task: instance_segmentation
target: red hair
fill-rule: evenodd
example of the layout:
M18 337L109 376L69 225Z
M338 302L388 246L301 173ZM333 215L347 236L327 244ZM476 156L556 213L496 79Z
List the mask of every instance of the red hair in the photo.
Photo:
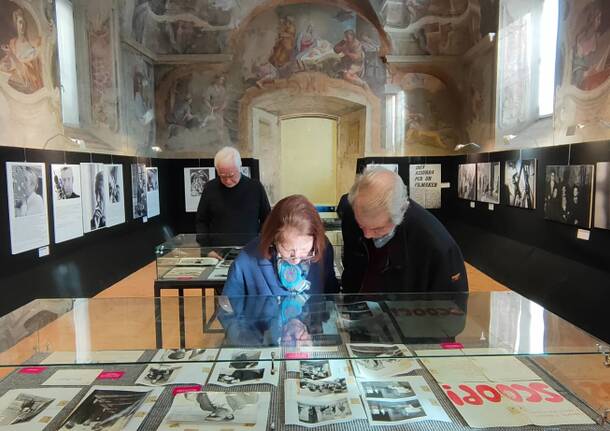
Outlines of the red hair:
M313 251L315 255L312 260L315 262L322 260L326 246L326 239L324 226L314 206L307 198L302 195L291 195L281 200L275 205L263 224L259 248L260 253L268 260L272 257L271 251L273 246L276 242L281 240L286 231L293 230L299 234L313 237Z

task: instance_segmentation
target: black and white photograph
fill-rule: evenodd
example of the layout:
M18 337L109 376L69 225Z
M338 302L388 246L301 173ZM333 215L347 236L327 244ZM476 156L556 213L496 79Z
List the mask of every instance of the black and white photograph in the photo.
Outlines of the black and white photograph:
M386 378L408 373L412 371L420 368L416 360L409 358L410 353L406 346L398 344L382 345L360 345L348 344L347 346L350 357L360 359L352 359L352 366L356 375L361 378L370 379Z
M261 355L261 351L253 351L249 352L247 351L232 354L231 358L231 362L229 364L230 367L236 369L241 369L254 368L258 366Z
M47 427L49 421L55 417L65 406L70 401L78 394L81 388L38 388L34 389L13 389L6 392L0 399L0 429L10 431L40 431Z
M144 217L147 217L147 177L146 166L143 164L131 164L132 206L133 218L136 219Z
M239 384L253 384L262 383L261 381L265 375L265 368L250 368L234 369L228 368L223 372L219 373L216 382L212 381L211 383L218 383L227 386L231 386Z
M337 304L337 308L340 313L349 312L380 312L381 310L379 304L375 302L369 301L363 301L359 302L344 304Z
M286 379L284 390L284 410L286 423L300 425L308 427L314 427L318 425L350 421L356 419L363 419L367 417L363 408L358 388L352 377L305 382L301 379Z
M476 175L477 164L473 163L469 163L467 164L460 164L458 168L458 198L472 201L476 200L476 184L477 180Z
M54 235L55 243L59 243L83 236L81 185L80 165L51 164L51 178L53 189L53 205Z
M610 229L610 162L604 162L600 163L597 163L596 170L595 204L594 227L602 229Z
M106 217L106 222L108 227L120 224L125 222L125 209L123 183L123 165L113 164L111 165L106 165L107 189L108 193Z
M320 396L332 394L343 394L347 393L347 385L346 378L336 378L338 379L333 379L317 381L304 379L299 379L299 395L306 396Z
M80 198L80 165L52 165L52 180L54 196L54 200L60 200Z
M179 394L174 397L169 411L158 430L163 431L182 431L191 430L212 431L234 429L246 429L254 431L266 431L270 404L270 393L256 392L242 392L228 393L207 391L205 392L191 392Z
M364 396L364 402L369 418L369 423L373 425L430 420L434 420L446 422L451 422L445 411L427 383L422 376L401 376L390 379L366 381L360 381L361 392Z
M531 159L523 160L511 160L505 162L504 181L504 188L503 193L508 205L521 208L532 209L536 209L536 181L537 163L536 159Z
M107 187L106 168L104 164L98 163L81 163L81 177L83 229L85 233L93 231L107 227L107 204L108 200Z
M329 378L331 375L331 368L328 360L314 360L310 361L300 361L300 371L301 379L315 380L319 380Z
M194 361L211 361L215 359L219 349L162 349L157 351L151 360L151 362L169 362Z
M160 205L159 186L159 182L158 167L146 167L147 181L147 217L150 218L160 215Z
M371 423L376 424L386 424L407 421L425 417L426 414L418 399L413 400L392 401L380 400L368 400L367 402L370 415Z
M6 162L7 188L9 207L9 216L11 240L11 254L16 254L41 247L49 244L49 239L46 186L45 167L44 163L10 162Z
M239 168L242 176L243 175L249 178L251 178L251 168L248 166L243 166Z
M153 403L146 403L147 398L160 395L162 389L152 388L125 387L93 386L60 427L60 431L76 430L83 431L117 431L127 429L137 429L151 408Z
M0 412L0 426L11 425L26 423L31 421L52 403L54 399L35 395L24 392L18 395L7 408Z
M346 343L393 343L397 342L399 337L387 315L382 313L370 318L365 318L357 320L340 320L343 331L343 338Z
M361 311L343 312L341 313L341 317L342 319L351 320L357 320L369 318L373 317L373 313L369 310L370 311Z
M277 386L279 382L279 368L278 364L270 359L279 357L279 350L275 348L255 349L238 349L229 348L221 350L218 357L218 361L214 367L208 383L228 387L252 384L269 384Z
M591 223L594 165L551 165L546 167L544 198L544 213L546 219L584 228L591 228Z
M325 404L312 404L310 403L297 401L298 415L299 421L305 424L318 424L329 423L351 419L352 415L348 398L341 398Z
M409 197L416 202L425 208L430 209L436 209L441 208L441 192L442 188L441 181L441 164L425 164L421 165L409 165Z
M415 393L409 382L389 380L387 381L363 381L360 383L363 390L363 395L367 398L396 399L409 398L415 397Z
M181 368L180 366L173 364L154 364L148 366L144 371L140 377L136 380L136 384L141 384L153 386L160 386L176 382L173 378Z
M202 193L207 182L215 178L216 173L214 167L196 167L191 168L184 168L185 203L186 212L196 212Z
M486 162L482 163L477 163L476 167L477 187L477 195L476 200L482 202L497 204L500 204L500 162Z

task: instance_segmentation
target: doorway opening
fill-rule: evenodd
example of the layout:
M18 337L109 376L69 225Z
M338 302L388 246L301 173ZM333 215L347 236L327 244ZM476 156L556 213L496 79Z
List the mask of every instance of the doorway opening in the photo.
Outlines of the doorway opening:
M337 191L337 161L338 133L337 118L323 116L301 116L280 119L280 165L280 192L282 197L294 194L301 194L305 196L315 205L334 205L338 202Z

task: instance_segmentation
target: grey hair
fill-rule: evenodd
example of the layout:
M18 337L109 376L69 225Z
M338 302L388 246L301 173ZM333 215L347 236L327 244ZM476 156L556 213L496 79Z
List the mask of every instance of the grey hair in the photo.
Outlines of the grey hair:
M364 198L365 211L370 214L378 213L385 210L393 224L398 225L403 221L405 213L409 205L407 188L399 175L382 167L372 167L365 170L363 174L359 175L350 190L348 197L349 204L353 207L354 203L362 194ZM390 176L392 181L387 181Z
M239 152L234 147L225 146L216 153L214 160L214 166L218 169L218 165L224 162L230 163L234 163L235 167L240 170L242 163L241 158Z

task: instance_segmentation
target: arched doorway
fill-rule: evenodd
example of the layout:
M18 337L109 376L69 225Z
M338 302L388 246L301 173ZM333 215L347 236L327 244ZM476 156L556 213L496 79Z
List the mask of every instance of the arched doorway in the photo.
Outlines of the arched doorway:
M240 101L240 146L259 160L261 180L266 189L272 203L276 202L284 196L281 181L282 160L281 121L286 119L322 117L336 120L336 135L335 172L336 180L335 195L336 199L348 190L353 181L357 158L364 156L366 150L374 147L379 141L380 110L378 99L370 92L337 79L330 78L320 73L300 73L288 79L279 81L262 89L249 89ZM315 154L311 152L308 158L315 159Z

